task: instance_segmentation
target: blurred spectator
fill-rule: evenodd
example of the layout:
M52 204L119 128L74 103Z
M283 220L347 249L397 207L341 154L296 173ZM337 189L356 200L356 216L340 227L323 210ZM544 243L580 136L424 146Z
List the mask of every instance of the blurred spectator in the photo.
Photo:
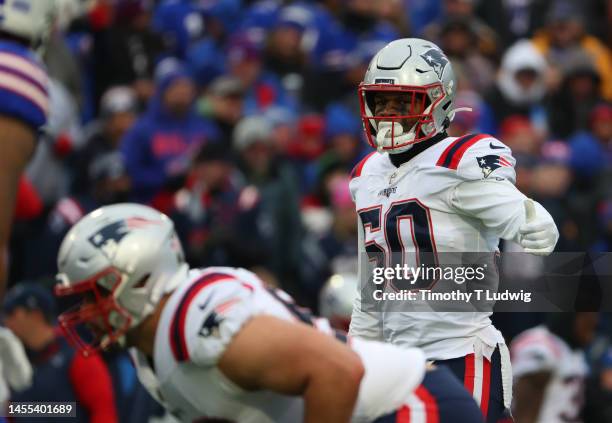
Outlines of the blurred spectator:
M560 237L555 251L579 251L583 249L579 245L579 234L576 222L581 222L581 226L586 224L575 217L576 206L572 196L572 172L570 166L571 152L566 143L559 141L550 141L542 145L540 160L538 164L531 173L530 188L529 192L532 197L546 208L554 219L559 229Z
M157 67L160 74L157 79L156 93L146 112L134 125L121 141L121 151L124 158L128 173L132 180L133 199L137 201L152 201L156 195L163 196L165 192L172 192L181 184L192 159L203 144L217 140L218 134L216 127L212 123L201 118L195 112L194 105L196 90L193 80L185 68L175 62L164 61Z
M104 362L99 355L93 355L87 358L75 351L57 331L53 324L55 316L55 305L53 295L39 285L28 283L19 283L8 292L4 300L3 310L6 325L23 343L34 370L32 383L29 389L11 394L11 401L48 402L76 402L76 421L84 421L106 423L118 421L111 378Z
M86 129L86 135L87 139L84 146L78 153L74 161L76 169L73 185L73 190L79 194L88 191L89 171L90 165L98 156L119 150L120 142L124 135L132 126L137 118L137 99L134 91L129 86L117 86L109 89L101 99L100 110L100 119L93 122Z
M163 37L168 52L171 56L182 60L185 59L189 45L203 35L204 31L204 21L203 16L197 8L194 2L186 1L162 0L154 10L151 25L154 30ZM132 2L136 1L141 4L142 0L129 0Z
M221 140L230 148L230 142L234 128L236 124L244 114L244 103L245 89L240 79L228 75L224 75L214 79L208 87L204 96L199 99L198 104L198 112L204 117L213 121L219 129L221 133Z
M554 422L570 420L579 422L584 400L584 384L588 369L583 350L593 339L598 320L598 313L552 313L544 325L527 330L515 338L510 346L514 379L514 389L513 414L517 421L532 422Z
M366 145L362 138L362 124L358 117L342 106L337 104L332 104L327 108L325 116L325 136L328 149L320 158L316 163L317 169L317 176L320 181L328 171L335 168L340 168L348 175L353 168L368 152Z
M310 193L316 182L317 175L316 168L310 165L318 160L326 149L324 133L325 129L325 122L322 116L315 114L301 116L296 125L296 133L287 150L287 155L292 166L298 175L301 193Z
M244 110L245 114L263 112L270 107L276 106L297 109L297 98L290 99L280 79L280 74L275 74L263 67L262 53L256 45L244 35L238 35L234 36L228 43L228 52L227 57L229 73L240 80L242 87L246 87ZM294 77L299 79L297 90L301 90L301 76L289 73L284 79L288 82Z
M44 205L49 206L69 192L72 171L68 157L82 147L84 139L76 105L70 95L63 86L56 81L51 80L49 88L50 102L50 112L45 131L33 157L26 169L26 174L42 200Z
M487 1L477 1L476 11L477 15L486 22L492 28L494 28L502 47L507 48L518 40L532 36L534 31L542 27L548 7L552 1L548 0L487 0Z
M475 46L480 53L488 58L493 58L497 55L498 44L497 33L490 27L478 18L475 13L476 0L442 0L443 13L441 17L427 26L422 33L422 38L428 39L439 45L441 44L443 27L450 21L457 20L465 22L470 28L476 39Z
M245 266L251 268L257 265L265 264L269 254L260 248L262 240L258 235L255 219L258 199L251 190L243 189L236 176L237 170L227 149L217 142L205 145L195 159L186 185L175 196L175 208L171 215L175 223L177 232L185 248L187 261L195 266Z
M586 33L582 3L575 2L570 0L558 0L550 3L550 8L547 13L546 20L546 27L534 35L533 42L536 47L554 68L561 68L573 56L576 49L582 50L591 60L594 66L595 72L601 79L600 93L607 101L612 99L612 60L609 49L594 37Z
M612 105L603 103L592 109L589 118L589 125L588 130L581 131L571 137L568 141L572 151L572 159L571 163L576 175L591 182L598 183L593 179L599 176L604 171L605 167L609 168L612 161Z
M453 63L453 66L461 67L464 80L462 83L468 87L478 92L483 92L487 90L493 82L495 74L495 70L491 62L484 57L479 51L477 47L478 39L473 27L467 18L453 18L444 22L441 27L439 36L440 42L440 47Z
M282 78L292 75L292 77L300 79L305 67L307 58L307 53L302 46L303 36L310 25L313 18L311 13L306 7L299 5L290 5L281 9L278 17L274 25L270 30L264 47L265 63L266 68Z
M505 119L512 115L521 115L530 119L537 129L543 132L546 128L546 112L543 106L543 102L547 88L546 82L547 66L544 58L528 40L521 40L514 44L504 53L495 86L485 94L485 99L495 119L495 124L499 127Z
M286 162L278 160L273 144L271 123L263 116L251 116L240 121L234 132L233 143L238 155L238 163L245 179L245 184L250 196L257 199L258 213L255 224L260 235L260 245L265 245L269 259L267 266L282 283L283 288L295 294L297 286L290 286L297 282L296 277L301 257L300 249L302 232L299 209L298 188L294 172ZM298 297L302 297L298 291Z
M312 253L303 261L309 269L304 269L305 280L309 281L308 288L315 295L321 289L323 281L334 273L353 271L357 268L357 228L355 224L357 217L349 188L350 179L347 173L335 172L326 179L325 193L328 198L332 214L331 226L320 232L316 239L316 247L311 247ZM310 209L305 209L304 214L304 221L308 224ZM313 242L313 239L306 242Z
M601 81L601 76L593 64L591 57L581 49L575 49L567 53L561 66L562 73L561 86L550 98L549 111L548 115L551 133L556 137L566 138L576 131L586 129L589 122L589 114L593 107L602 101L599 88Z
M501 140L512 149L513 154L534 155L538 155L540 151L543 139L529 119L521 115L513 115L504 119L499 129L499 135Z
M456 114L447 132L450 136L457 137L465 135L467 133L482 133L493 134L497 132L493 120L493 116L489 107L487 107L481 95L471 89L460 89L457 93L455 100L455 108L468 108L472 111L466 111ZM506 142L503 137L499 138Z
M94 100L97 105L101 97L111 86L120 85L131 85L134 89L141 104L145 104L154 92L153 74L156 61L163 52L165 47L161 36L151 28L151 2L147 0L118 0L106 13L110 17L102 19L103 23L93 27L94 43L92 58L94 62L92 68L96 75L96 93Z

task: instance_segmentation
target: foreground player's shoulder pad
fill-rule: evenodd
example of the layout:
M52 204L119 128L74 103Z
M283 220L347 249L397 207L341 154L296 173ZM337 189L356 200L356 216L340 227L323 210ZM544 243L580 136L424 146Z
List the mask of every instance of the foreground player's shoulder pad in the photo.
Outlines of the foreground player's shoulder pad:
M463 180L508 180L513 183L515 182L515 173L514 169L515 161L510 148L497 139L487 134L471 134L456 139L447 146L438 160L437 165L447 168L456 172L458 177Z
M188 289L180 300L171 323L170 332L170 342L173 355L178 362L190 361L196 364L204 366L214 366L217 362L233 338L253 315L255 308L252 301L253 287L230 276L221 274L210 274L197 281Z
M46 72L41 63L30 51L23 47L14 43L4 41L0 41L0 95L3 99L0 103L0 114L18 119L35 130L39 130L46 122L49 111L49 97L48 88L49 82Z

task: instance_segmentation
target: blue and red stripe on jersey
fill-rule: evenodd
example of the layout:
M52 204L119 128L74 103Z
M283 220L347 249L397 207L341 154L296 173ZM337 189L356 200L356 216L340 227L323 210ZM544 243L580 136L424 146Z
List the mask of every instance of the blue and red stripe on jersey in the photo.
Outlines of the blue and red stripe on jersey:
M350 174L350 178L352 179L361 176L362 170L366 162L372 155L376 153L376 151L374 151L362 159L352 170Z
M446 167L450 169L456 170L463 155L470 147L482 139L490 137L488 134L470 134L459 138L458 138L451 143L443 152L436 164L438 166Z
M189 354L186 341L185 332L186 317L191 303L201 290L217 282L228 280L234 280L234 277L228 274L220 273L210 273L204 275L190 286L183 295L176 309L170 325L170 344L173 355L176 361L180 362L189 360Z

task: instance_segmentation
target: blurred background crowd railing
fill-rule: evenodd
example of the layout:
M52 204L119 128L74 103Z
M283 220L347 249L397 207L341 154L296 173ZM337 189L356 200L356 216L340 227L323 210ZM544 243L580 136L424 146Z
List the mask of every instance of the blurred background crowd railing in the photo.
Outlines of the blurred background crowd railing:
M51 119L21 183L11 246L10 280L13 285L29 280L50 287L56 270L55 260L59 243L72 224L99 206L128 200L149 204L173 217L191 266L223 265L244 266L294 295L300 304L317 309L320 289L331 274L356 271L356 215L348 188L350 170L370 151L362 132L357 87L373 54L388 42L400 37L421 37L434 41L447 53L458 76L457 107L472 107L472 113L459 113L448 131L453 137L470 132L490 133L511 147L517 160L517 186L527 195L542 203L555 219L561 234L558 251L611 251L612 232L612 1L602 0L324 0L317 1L235 0L60 0L63 9L44 57L51 79ZM517 318L512 334L533 324Z

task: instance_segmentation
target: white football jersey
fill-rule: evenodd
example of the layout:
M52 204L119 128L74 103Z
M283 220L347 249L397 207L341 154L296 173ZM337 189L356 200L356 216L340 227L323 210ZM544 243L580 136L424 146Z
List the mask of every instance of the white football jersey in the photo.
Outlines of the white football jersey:
M217 267L190 271L186 281L173 292L163 309L156 332L152 363L141 353L133 348L131 352L139 378L148 391L175 416L182 421L193 421L203 418L214 418L240 422L297 422L303 419L304 404L301 397L284 395L269 391L248 391L241 388L226 377L217 367L217 363L234 336L249 319L256 315L265 314L291 321L308 323L331 336L346 337L336 333L325 319L314 319L303 309L299 309L284 291L268 289L254 274L243 269ZM403 349L387 344L352 339L350 345L361 357L365 370L353 418L353 422L366 422L400 408L423 379L425 371L425 356L419 349Z
M525 375L538 372L551 372L551 378L546 389L537 421L542 423L575 422L580 421L580 413L584 400L584 382L588 372L588 367L582 352L573 350L563 340L552 333L545 326L538 326L522 333L512 341L510 350L515 380Z
M363 283L371 276L370 270L364 275L363 257L367 252L370 263L386 256L386 266L389 266L391 253L401 253L408 265L417 266L421 252L436 255L443 253L476 252L491 253L491 260L498 249L499 238L514 239L525 220L524 202L526 198L515 186L514 159L509 148L498 140L488 135L469 135L461 138L448 137L432 145L397 168L392 164L389 154L374 152L359 163L353 172L350 187L359 217L361 276ZM382 340L406 347L421 347L429 360L442 360L460 357L481 350L489 360L496 345L503 342L502 336L492 325L489 312L413 312L403 309L397 312L397 304L383 303L379 312L362 311L360 295L355 302L350 331L351 335L365 339Z

